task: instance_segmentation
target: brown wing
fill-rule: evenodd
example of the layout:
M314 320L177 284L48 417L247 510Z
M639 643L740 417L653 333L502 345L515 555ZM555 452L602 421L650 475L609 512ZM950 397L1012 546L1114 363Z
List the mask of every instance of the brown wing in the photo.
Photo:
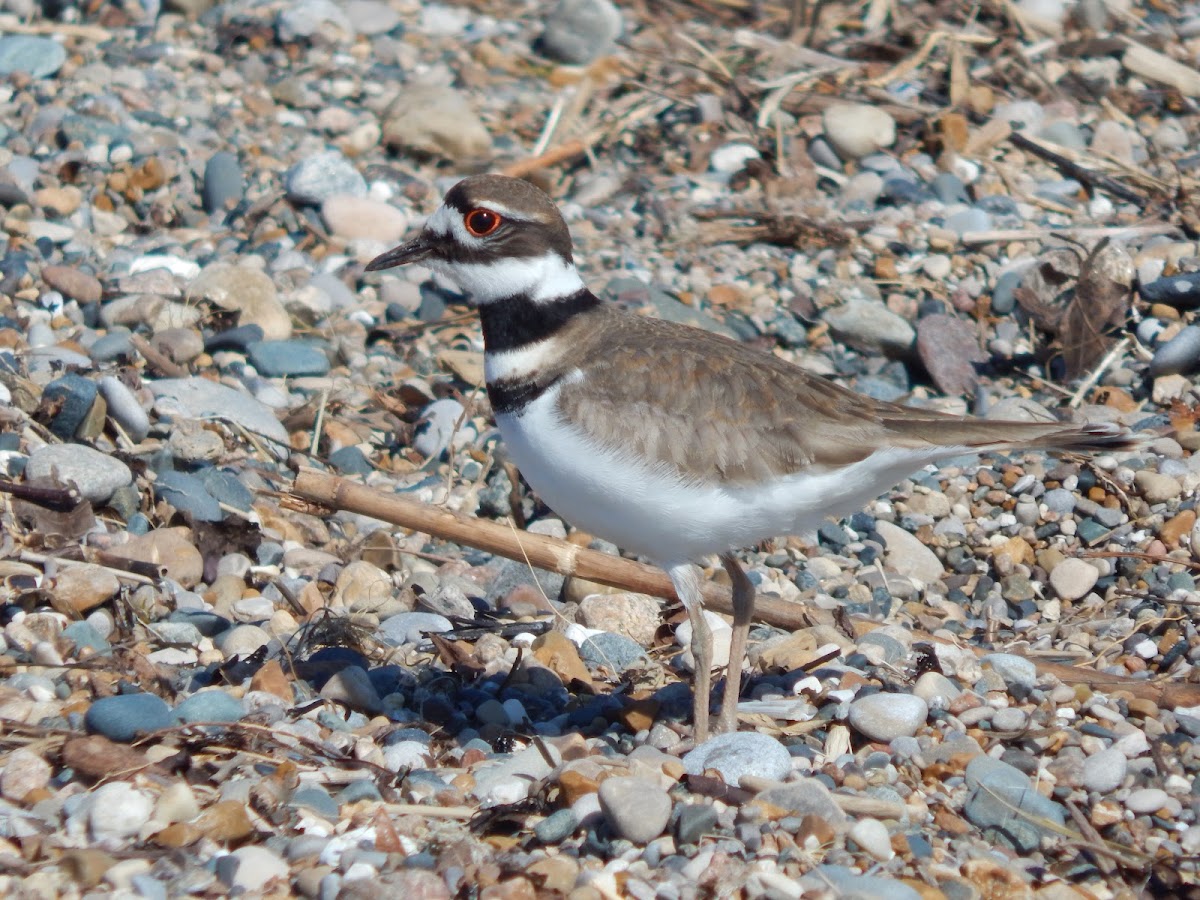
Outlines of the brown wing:
M771 355L705 331L657 319L642 319L609 308L575 339L587 357L583 380L565 382L558 399L564 415L600 442L624 447L697 478L744 482L793 473L812 465L839 466L862 460L883 444L915 448L1028 446L1077 448L1120 445L1122 433L1107 426L1077 426L1060 423L998 422L944 415L878 401L848 390Z

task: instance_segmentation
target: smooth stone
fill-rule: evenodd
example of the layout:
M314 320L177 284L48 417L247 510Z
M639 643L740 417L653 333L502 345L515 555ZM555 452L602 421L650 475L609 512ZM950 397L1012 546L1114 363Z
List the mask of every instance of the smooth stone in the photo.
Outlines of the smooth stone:
M926 702L928 706L944 708L952 701L962 695L963 691L952 680L938 672L925 672L918 678L913 687L913 694Z
M288 199L299 205L320 206L327 198L339 195L362 196L367 195L367 183L350 160L337 151L328 151L313 155L293 165L284 175L284 184Z
M134 787L131 783L124 781L113 781L93 789L88 802L88 823L92 839L101 844L120 843L137 835L142 827L150 818L154 809L154 802L149 794Z
M595 669L602 666L617 674L647 659L646 652L642 646L626 636L608 632L603 632L586 638L579 647L579 656L589 669Z
M987 355L980 349L978 333L973 325L958 317L934 313L918 320L916 344L918 355L936 386L946 395L971 395L978 381L977 366L987 361Z
M428 157L443 158L458 162L483 158L491 153L492 137L464 95L450 86L411 83L404 86L385 112L383 119L383 141L389 148Z
M1106 794L1111 793L1121 786L1127 773L1128 759L1122 751L1116 748L1107 748L1091 755L1084 760L1082 766L1082 785L1086 790Z
M231 891L245 894L263 891L270 883L274 882L285 887L289 884L290 868L287 862L275 852L265 846L257 844L251 844L239 848L224 858L233 861L228 879L222 878L228 884Z
M189 418L230 421L266 439L283 459L289 454L288 434L271 409L250 395L207 379L197 378L165 379L147 382L147 386L160 401L168 400Z
M953 214L946 219L945 227L957 234L960 238L969 233L992 230L992 218L986 210L972 207Z
M0 38L0 76L6 77L18 73L23 73L36 80L47 78L55 74L67 60L67 53L62 42L46 37L23 35L5 35Z
M1035 687L1037 680L1037 669L1034 663L1023 657L1014 654L1002 653L992 653L984 656L979 660L986 669L987 665L1000 676L1011 691L1013 688L1027 692Z
M809 815L817 816L837 832L844 831L850 823L849 817L843 812L827 786L818 778L806 777L797 781L770 787L759 793L753 801L780 810L790 816L800 818Z
M534 834L541 843L548 845L556 845L572 835L578 826L578 822L575 814L571 808L558 809L534 826Z
M403 22L400 16L391 6L381 0L348 0L343 5L344 12L355 33L366 36L382 35L391 32Z
M231 722L239 721L247 712L243 702L219 689L212 689L195 693L175 706L174 715L180 722L186 723Z
M869 855L880 862L888 862L895 854L892 848L890 837L887 827L877 819L866 817L857 820L852 824L847 837Z
M449 631L455 626L443 616L427 612L403 612L389 617L380 624L379 631L380 637L386 642L395 646L418 643L426 638L425 633L440 633Z
M333 675L320 691L320 696L325 699L338 701L372 715L382 711L382 701L367 672L359 666L348 666Z
M108 601L120 591L120 582L111 571L103 567L87 564L63 566L54 578L53 585L54 596L57 603L80 614L84 614Z
M561 763L561 753L552 745L546 745L550 759L549 763L539 748L529 747L492 762L481 765L475 772L475 784L470 792L481 802L489 805L518 802L529 796L530 789L540 781L550 775L554 768Z
M60 265L49 265L42 269L41 276L48 286L62 294L66 298L75 300L82 304L98 303L104 294L102 284L96 276L72 266Z
M210 495L223 505L248 512L253 508L254 495L239 479L234 470L221 467L209 466L201 469L196 473Z
M88 417L97 396L98 388L93 381L76 374L68 374L51 381L44 389L42 399L44 403L54 403L59 407L49 426L49 430L56 436L65 442L71 441L81 429Z
M100 734L115 742L130 742L140 734L167 728L175 723L169 706L158 696L146 693L118 695L99 699L93 702L85 715L84 723L89 732Z
M1176 478L1168 475L1143 469L1135 473L1134 484L1141 496L1150 504L1164 503L1179 497L1182 492L1182 486Z
M822 121L825 137L837 152L845 159L860 159L892 145L896 137L896 123L891 115L877 106L867 104L835 103L826 108L822 115Z
M293 808L307 809L331 821L336 821L339 814L339 804L325 789L319 786L312 785L301 787L288 799L288 805Z
M271 642L271 635L258 625L248 624L242 624L229 629L218 635L214 642L217 647L227 659L250 656Z
M308 341L279 340L277 341L263 341L250 344L247 349L250 363L265 377L289 377L322 376L330 371L330 362L324 351Z
M820 895L830 894L835 897L856 900L922 900L923 894L896 878L885 875L865 875L844 866L824 864L812 869L799 879L798 886L805 894Z
M321 208L322 217L330 231L335 235L346 240L368 239L387 244L396 244L404 237L409 225L409 218L404 212L388 203L368 197L360 197L349 195L333 195L324 201Z
M577 621L585 627L602 631L623 634L643 646L650 646L653 642L658 629L662 622L662 613L660 601L647 595L635 593L590 594L580 601L577 613Z
M1077 600L1087 595L1095 585L1099 577L1099 571L1085 560L1074 558L1068 558L1056 565L1049 575L1049 582L1059 597L1065 600Z
M710 154L710 166L714 172L728 175L732 175L741 171L749 161L760 158L759 150L751 145L743 143L730 143L717 148Z
M676 824L676 836L679 844L698 844L704 836L716 830L719 816L716 809L713 805L705 803L686 803L680 807L679 813Z
M185 527L158 528L138 535L125 543L110 547L109 552L119 558L142 562L161 567L167 576L186 588L196 586L203 574L203 560L195 545L191 530Z
M153 485L154 494L159 499L168 503L195 521L210 522L221 522L226 515L217 500L209 493L205 484L198 476L186 472L169 471L160 473Z
M727 784L737 786L745 775L772 780L781 780L791 771L791 757L786 747L776 739L766 735L750 732L735 732L715 736L687 753L682 760L686 773L696 775L701 774L708 769L716 769Z
M0 793L5 799L19 803L34 790L44 790L49 783L53 771L49 763L38 754L24 746L8 752L3 769L0 773Z
M901 575L911 578L926 585L939 583L944 573L944 566L933 551L919 540L915 535L892 523L881 520L876 522L875 529L885 543L885 564Z
M877 693L853 700L850 705L848 721L853 728L870 739L883 743L889 743L896 738L913 736L926 721L929 711L926 701L912 694Z
M240 162L236 154L226 151L218 151L211 156L205 166L201 191L202 208L209 214L224 210L242 200L245 192L245 178Z
M890 355L905 355L910 351L917 335L911 324L888 308L880 301L854 298L841 305L827 309L823 315L824 320L839 339L867 350L878 350Z
M73 482L85 499L94 504L104 504L116 490L132 483L133 475L128 466L119 459L82 444L50 444L38 448L31 453L26 464L25 475L27 479L44 479L56 473L61 482Z
M1052 830L1039 828L1037 821L1040 817L1058 825L1064 824L1066 815L1062 807L1037 792L1026 775L1009 764L981 754L970 761L965 770L966 783L971 792L963 811L965 818L980 828L997 830L1018 852L1027 853L1038 847L1043 834L1055 834Z
M464 418L464 406L458 401L451 398L443 398L428 404L422 411L419 425L413 436L412 447L429 460L441 455L452 443L459 447L469 443L475 438L475 431L469 420Z
M601 810L608 824L617 835L636 844L644 844L656 838L663 833L671 816L672 806L670 797L655 780L649 778L616 776L601 781L598 792Z
M1185 374L1195 371L1200 365L1200 325L1187 325L1174 337L1168 342L1161 344L1156 348L1150 362L1150 373L1152 378L1158 378L1172 374Z
M275 284L267 273L251 265L214 262L206 266L187 286L184 296L190 301L205 300L227 311L237 313L239 325L257 325L262 328L264 336L269 341L283 341L291 337L292 329L290 317L279 298Z
M609 0L561 0L544 18L544 30L534 44L535 51L549 58L571 65L585 65L610 52L623 29L622 16L617 6Z
M106 375L100 379L99 389L107 404L108 414L135 443L143 441L149 433L150 421L148 414L130 388L116 376Z
M1131 792L1124 802L1125 808L1136 814L1153 814L1168 805L1170 797L1165 791L1159 788L1141 788Z

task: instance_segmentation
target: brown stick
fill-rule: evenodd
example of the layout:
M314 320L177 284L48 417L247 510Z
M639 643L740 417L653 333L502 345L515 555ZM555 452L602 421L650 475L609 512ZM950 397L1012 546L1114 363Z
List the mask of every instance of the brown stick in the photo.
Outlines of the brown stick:
M133 334L130 339L133 346L151 366L167 377L176 378L184 378L189 376L190 372L185 368L175 363L167 356L150 345L143 336Z
M375 490L310 468L299 471L291 491L295 497L333 509L342 509L520 561L542 569L671 600L677 598L672 585L663 570L631 560L592 551L550 537L517 531L506 525L468 517ZM1101 692L1126 691L1138 698L1151 700L1163 708L1200 706L1200 685L1173 681L1149 681L1102 673L1091 669L1033 659L1039 674L1052 674L1066 684L1085 684ZM792 632L812 625L800 603L760 598L755 602L755 619ZM733 609L729 588L708 581L702 586L706 607L732 616ZM950 641L913 628L915 639L945 643ZM979 656L995 651L970 647Z
M350 481L310 469L302 469L291 488L293 494L307 501L364 515L520 561L526 560L537 568L671 600L677 598L673 586L663 570L634 561L582 548L550 537L517 531L506 525L464 516L389 494L384 494ZM811 625L801 604L759 597L755 605L756 618L778 627L795 630ZM704 601L708 608L731 615L733 611L730 590L723 586L709 582L704 585Z
M539 170L564 162L584 153L588 148L589 144L580 139L572 139L560 145L551 148L537 157L516 161L505 166L502 170L503 174L513 177L523 178Z

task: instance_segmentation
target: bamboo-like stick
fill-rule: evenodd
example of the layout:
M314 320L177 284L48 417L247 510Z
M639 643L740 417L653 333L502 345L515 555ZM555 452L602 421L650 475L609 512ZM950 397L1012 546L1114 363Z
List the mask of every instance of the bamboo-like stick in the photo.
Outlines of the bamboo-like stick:
M293 483L292 494L307 501L360 514L517 560L539 568L673 601L677 596L666 573L655 567L576 546L550 537L522 532L496 522L464 516L391 494L385 494L351 481L311 469L301 469ZM793 631L810 625L801 604L759 597L755 607L758 620ZM704 586L704 602L709 609L732 615L730 589L708 581Z

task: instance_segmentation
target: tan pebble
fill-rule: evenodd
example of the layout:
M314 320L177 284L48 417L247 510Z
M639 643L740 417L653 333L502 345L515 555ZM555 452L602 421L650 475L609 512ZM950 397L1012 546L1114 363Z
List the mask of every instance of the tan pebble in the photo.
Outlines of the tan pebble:
M659 701L652 698L647 698L639 700L634 700L626 705L619 714L620 719L627 729L635 734L650 728L653 724L660 705Z
M194 544L191 530L186 527L163 528L135 537L127 543L110 548L109 553L117 558L148 563L164 567L168 578L172 578L186 588L191 588L200 582L203 574L203 559Z
M598 791L599 786L598 782L576 771L568 769L561 774L558 781L559 786L562 791L567 805L573 805L580 797Z
M112 778L118 773L134 774L149 765L150 761L145 754L131 747L115 743L99 735L68 739L62 750L63 765L91 778Z
M173 823L150 835L149 840L156 845L172 849L177 849L188 846L198 841L204 836L204 832L196 825L185 823Z
M1188 534L1196 524L1197 518L1195 511L1189 509L1182 511L1167 521L1158 531L1158 537L1167 548L1175 548L1179 546L1179 542L1183 535Z
M277 290L269 275L249 265L235 265L223 262L209 264L188 286L185 295L188 301L205 300L223 309L240 313L239 321L241 325L256 324L262 327L266 340L285 340L292 335L292 326L290 318L278 296Z
M41 756L27 748L19 748L9 753L0 776L0 795L11 801L24 802L32 793L44 791L51 775L51 767Z
M579 862L568 856L559 855L537 860L526 868L528 875L543 892L542 896L568 893L574 888L580 873Z
M53 582L53 595L56 607L79 614L84 614L108 601L120 590L120 582L112 572L99 566L85 564L62 567Z
M53 265L42 268L42 278L49 287L59 292L69 299L73 299L83 303L96 303L102 298L102 284L95 276L71 266Z
M114 857L98 849L86 848L66 850L57 862L65 869L72 881L84 888L92 888L99 884L105 873L117 862Z
M556 674L567 685L576 680L591 685L591 677L579 654L578 648L566 636L559 632L549 632L536 639L533 645L534 656L538 661Z
M254 828L243 804L235 800L216 802L204 811L195 823L205 837L219 843L228 843L238 841L253 833Z

